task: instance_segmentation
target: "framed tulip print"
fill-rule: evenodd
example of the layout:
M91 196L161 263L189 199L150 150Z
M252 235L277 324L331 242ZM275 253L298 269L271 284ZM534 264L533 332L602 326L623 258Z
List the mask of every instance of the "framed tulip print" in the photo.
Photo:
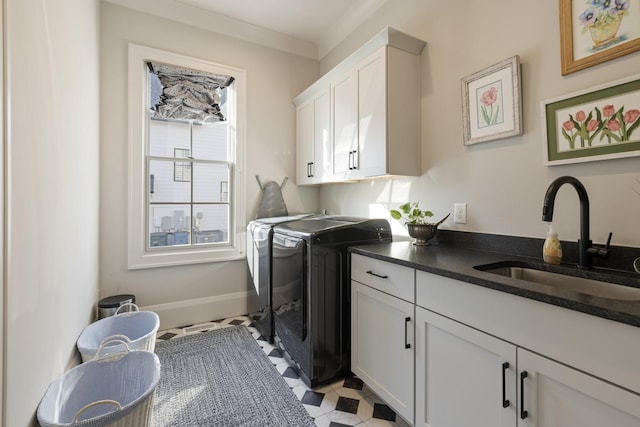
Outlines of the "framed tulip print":
M560 0L561 73L564 75L640 50L640 0Z
M519 59L517 55L503 61L462 79L463 125L463 136L465 145L504 138L522 134L522 113L520 91L520 66Z
M542 102L542 110L545 127L544 164L553 165L640 156L640 74L635 76L591 89Z

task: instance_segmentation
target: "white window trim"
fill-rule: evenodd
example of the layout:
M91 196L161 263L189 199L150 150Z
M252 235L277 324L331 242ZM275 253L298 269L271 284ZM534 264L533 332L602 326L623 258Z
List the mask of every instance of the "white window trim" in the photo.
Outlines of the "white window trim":
M231 67L135 44L129 43L128 87L129 131L128 196L128 270L244 259L245 255L246 236L245 219L245 140L246 118L246 71ZM236 95L235 145L235 152L230 153L235 160L232 171L234 188L231 190L229 239L230 245L218 247L209 247L155 251L147 250L148 231L146 227L146 181L145 160L147 129L145 110L148 98L147 71L145 63L150 61L170 64L217 74L233 76Z

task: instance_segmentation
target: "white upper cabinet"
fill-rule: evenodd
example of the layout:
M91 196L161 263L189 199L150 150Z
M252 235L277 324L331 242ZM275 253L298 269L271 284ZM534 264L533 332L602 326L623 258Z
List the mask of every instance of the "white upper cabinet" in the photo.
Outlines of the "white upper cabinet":
M331 84L332 102L332 106L331 113L333 125L332 139L333 147L333 168L332 173L336 179L349 178L351 173L354 169L354 165L355 159L353 154L357 152L358 146L358 137L357 82L355 72L350 71L341 75Z
M357 67L358 95L358 133L357 156L353 155L358 162L353 165L363 177L381 175L393 172L388 170L388 154L387 146L389 134L388 129L387 101L389 97L389 86L387 79L387 53L396 49L383 47L365 60ZM413 141L419 153L419 123L416 121L417 134ZM411 163L419 164L419 155ZM402 149L394 145L393 150ZM394 65L389 63L390 68ZM408 173L413 175L418 173Z
M307 161L301 161L298 155L297 173L299 183L318 183L360 179L390 175L404 175L417 176L421 175L420 156L420 54L424 46L424 42L390 28L387 28L325 75L294 100L298 113L305 115L300 109L311 93L317 92L317 88L329 86L330 98L330 125L329 139L322 156L329 162L321 177L316 176L312 180L304 179L308 173ZM297 151L304 153L309 150L307 139L301 139L302 132L298 131ZM306 123L307 119L298 117L298 125Z
M420 95L419 56L391 46L384 46L357 64L351 72L345 75L332 86L334 134L334 173L336 179L357 179L391 175L404 175L417 176L421 175L420 162Z
M325 86L312 93L309 98L299 102L296 108L296 134L297 141L296 164L296 172L297 184L314 184L325 181L332 174L330 134L330 98L329 87Z
M296 152L296 182L298 185L305 184L311 184L313 180L311 170L315 160L314 153L314 113L312 99L296 107L296 137L297 141Z

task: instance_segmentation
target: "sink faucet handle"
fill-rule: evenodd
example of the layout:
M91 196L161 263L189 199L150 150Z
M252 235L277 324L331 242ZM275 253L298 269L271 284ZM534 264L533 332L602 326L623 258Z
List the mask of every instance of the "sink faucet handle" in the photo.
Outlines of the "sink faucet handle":
M609 254L610 250L610 244L612 237L612 232L610 232L606 243L604 248L594 247L590 247L587 251L587 252L602 258L607 258Z

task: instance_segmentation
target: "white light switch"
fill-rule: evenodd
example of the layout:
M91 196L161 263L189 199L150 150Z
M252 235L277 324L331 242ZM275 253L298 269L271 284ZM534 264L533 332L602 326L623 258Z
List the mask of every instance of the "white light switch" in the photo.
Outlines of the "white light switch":
M466 224L467 220L466 221L467 215L467 207L466 203L455 203L454 206L454 223L462 224Z

